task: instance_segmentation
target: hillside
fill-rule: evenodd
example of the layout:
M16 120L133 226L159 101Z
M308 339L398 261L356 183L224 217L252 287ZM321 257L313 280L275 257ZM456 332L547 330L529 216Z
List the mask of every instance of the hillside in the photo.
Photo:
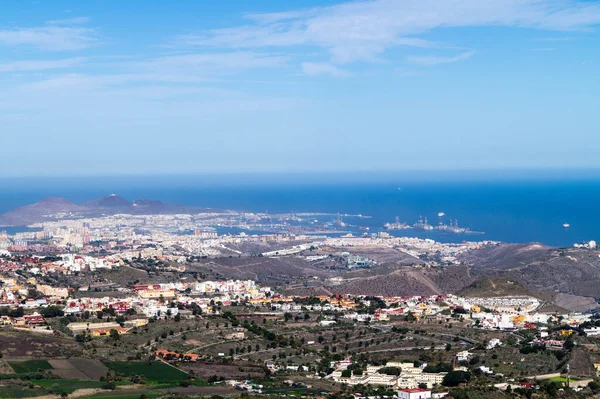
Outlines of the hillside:
M146 215L161 214L216 212L224 210L166 204L159 201L149 200L140 200L133 202L114 194L88 201L81 205L76 204L63 198L47 198L35 203L21 207L0 215L0 227L15 226L25 226L35 223L63 218L70 218L96 217L121 213Z
M84 212L88 210L85 206L81 206L62 198L45 198L36 203L18 208L8 212L0 216L0 226L22 226L45 220L51 215L62 213L69 213Z
M457 294L466 297L489 297L520 296L530 296L542 299L541 297L548 298L548 294L541 294L528 289L520 283L510 278L496 277L480 277L472 283L460 290Z
M128 208L134 205L133 203L115 194L112 194L107 196L92 200L89 201L83 204L86 208L95 209L101 209L124 208Z
M558 249L535 244L523 245L503 244L496 247L472 251L463 256L462 260L471 267L471 272L474 276L503 277L514 279L530 289L539 291L560 292L573 295L600 298L600 285L596 283L600 278L600 251L574 248Z

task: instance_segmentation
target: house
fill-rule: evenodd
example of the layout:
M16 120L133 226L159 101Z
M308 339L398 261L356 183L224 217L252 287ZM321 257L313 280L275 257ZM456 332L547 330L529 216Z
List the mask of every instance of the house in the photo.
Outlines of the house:
M240 340L245 338L245 333L242 331L237 331L227 335L225 338L229 340Z
M183 353L173 352L160 349L162 350L156 350L155 353L156 357L158 357L167 361L174 361L195 362L198 360L198 355L193 353Z
M329 326L337 324L335 320L323 320L318 323L322 326Z
M116 330L119 334L123 334L127 333L127 329L120 326L120 324L113 322L90 323L84 322L76 322L74 323L69 323L68 327L74 334L78 334L83 332L87 332L93 336L100 336L109 335L111 330Z
M535 384L528 382L520 382L519 384L522 388L526 388L533 389L535 386Z
M456 354L456 357L457 361L468 361L472 356L472 354L470 352L466 351L461 351Z
M595 336L600 335L600 327L592 327L590 328L586 328L583 330L586 336Z
M502 344L502 343L499 339L495 338L492 338L488 343L486 347L487 350L490 350Z
M398 395L399 399L428 399L432 398L432 394L431 391L425 389L417 388L413 388L409 389L399 390Z

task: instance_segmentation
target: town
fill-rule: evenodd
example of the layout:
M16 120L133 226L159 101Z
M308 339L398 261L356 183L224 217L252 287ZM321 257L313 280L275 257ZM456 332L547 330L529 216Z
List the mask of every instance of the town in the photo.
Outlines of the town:
M359 294L348 292L324 292L352 281L356 273L370 273L386 266L390 253L411 259L404 268L424 271L461 266L465 253L500 244L486 241L444 244L428 239L393 237L385 233L354 237L351 233L342 236L278 234L223 234L193 224L189 235L163 228L178 224L182 216L123 216L44 222L38 231L0 235L2 373L6 392L26 392L29 397L46 394L68 395L88 389L116 396L141 389L156 397L168 393L228 396L240 390L258 396L431 398L458 397L483 389L487 395L527 394L552 395L600 390L596 375L599 368L600 321L594 313L569 311L548 305L547 300L527 294L493 296L488 293L400 295ZM299 275L284 268L300 261L305 267ZM509 291L516 281L497 281Z

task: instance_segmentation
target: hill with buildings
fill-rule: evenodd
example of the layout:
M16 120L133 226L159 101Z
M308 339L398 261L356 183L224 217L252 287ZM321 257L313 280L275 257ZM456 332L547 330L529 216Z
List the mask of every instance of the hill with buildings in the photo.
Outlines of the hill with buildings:
M131 214L144 214L148 215L157 214L196 213L222 211L220 210L197 207L167 204L159 201L143 199L133 202L114 194L88 201L80 205L63 198L45 198L36 203L20 207L0 215L0 227L26 226L31 224L62 219L72 219L110 215L122 213Z

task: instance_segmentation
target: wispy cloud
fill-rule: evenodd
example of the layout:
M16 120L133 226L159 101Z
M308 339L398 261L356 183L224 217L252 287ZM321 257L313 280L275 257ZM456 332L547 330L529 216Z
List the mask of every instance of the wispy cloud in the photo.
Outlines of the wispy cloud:
M86 59L81 57L75 57L77 58L72 58L56 60L28 60L16 61L5 63L0 63L0 73L13 72L40 71L44 70L61 69L74 67L82 64Z
M333 6L275 13L247 14L248 24L229 28L204 31L194 35L181 36L178 40L191 45L237 48L247 48L304 46L316 46L326 49L330 54L332 62L339 63L377 60L387 49L397 46L411 46L426 47L432 44L415 36L440 28L495 26L522 27L559 31L584 29L600 23L600 2L580 2L576 0L462 0L459 4L450 1L426 0L374 0L349 2Z
M73 17L73 18L54 20L48 21L47 24L52 25L78 25L90 23L91 19L87 17Z
M98 36L94 29L80 26L76 27L70 26L49 25L47 26L24 28L0 29L0 45L13 46L29 46L48 51L70 51L81 50L89 47L98 42Z
M306 62L302 64L302 69L304 73L309 76L313 76L326 75L335 77L340 78L349 77L351 74L334 65L323 63Z
M160 56L140 61L126 60L109 64L112 70L110 73L97 74L81 73L70 73L53 76L31 82L24 85L27 89L40 90L50 90L76 87L82 89L125 86L135 84L171 84L177 86L184 84L199 84L219 80L224 75L234 75L250 69L261 68L272 68L284 66L289 59L285 56L252 52L227 52L225 53L209 53ZM43 69L66 67L83 61L83 59L74 59L51 62L37 61L14 63L0 64L0 70L14 71L19 68L32 70L36 68Z
M196 53L158 57L153 59L141 62L135 63L135 66L156 72L169 73L194 73L206 71L217 72L224 72L237 71L256 68L283 66L288 60L287 56L275 54L270 54L248 51L241 51L237 52L207 53Z
M568 42L574 40L574 38L572 37L544 37L542 38L538 38L534 39L534 41L543 42Z
M457 62L468 59L476 53L473 51L467 51L454 56L449 57L437 56L433 55L427 56L410 56L405 59L409 62L420 65L428 66L432 66L440 64L445 64Z

